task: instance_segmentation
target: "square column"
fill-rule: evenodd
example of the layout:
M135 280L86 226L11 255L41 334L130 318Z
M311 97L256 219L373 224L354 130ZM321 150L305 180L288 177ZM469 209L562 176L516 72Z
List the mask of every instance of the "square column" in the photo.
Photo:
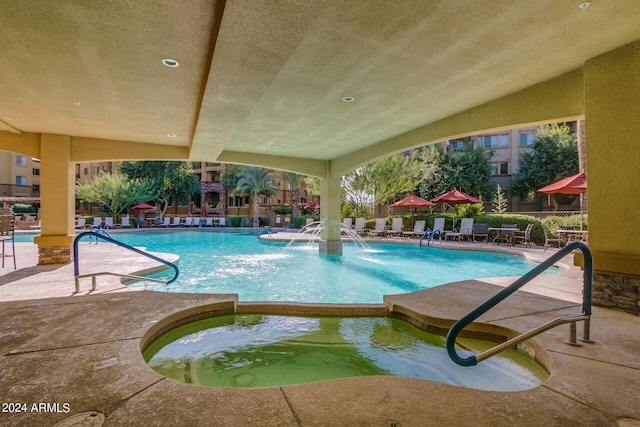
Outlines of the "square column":
M640 315L640 246L638 242L640 227L638 220L640 179L638 168L640 164L640 102L640 73L640 41L585 62L585 118L588 167L587 171L589 204L588 211L589 243L594 259L594 284L593 288L594 304L617 309ZM580 263L580 256L575 260Z
M320 200L321 206L320 211L323 224L323 228L319 245L319 253L326 255L342 255L342 244L340 228L341 204L341 196L340 177L320 178Z
M40 143L41 177L41 236L35 237L34 242L39 246L39 265L52 264L62 264L71 262L71 248L75 235L74 217L75 213L75 179L73 165L70 160L71 141L69 136L48 134L42 134Z

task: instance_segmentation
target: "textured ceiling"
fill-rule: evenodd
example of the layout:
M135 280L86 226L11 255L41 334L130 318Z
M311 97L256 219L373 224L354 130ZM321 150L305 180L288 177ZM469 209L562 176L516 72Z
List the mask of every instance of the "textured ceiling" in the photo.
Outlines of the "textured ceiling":
M225 151L327 160L337 158L581 67L585 60L640 39L640 0L593 0L586 10L579 9L580 1L556 0L404 0L395 2L384 0L306 0L272 1L138 0L130 2L110 2L102 0L0 0L0 131L46 133L189 147L192 160L215 160ZM163 57L178 60L181 66L171 69L160 64ZM355 102L342 102L344 96L354 96Z

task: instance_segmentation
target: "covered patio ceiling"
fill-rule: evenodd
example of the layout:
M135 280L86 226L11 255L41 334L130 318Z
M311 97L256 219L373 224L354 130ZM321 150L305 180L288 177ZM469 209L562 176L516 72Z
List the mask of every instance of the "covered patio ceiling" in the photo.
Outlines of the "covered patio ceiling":
M141 0L115 3L96 0L20 1L0 0L0 142L4 133L51 133L81 138L184 147L188 160L249 162L257 156L318 161L340 160L403 134L581 68L588 59L640 39L640 2L636 0L594 0L585 8L571 0L503 1L452 0L352 1L320 0L264 1L217 0ZM163 66L163 58L177 61L178 67ZM430 141L410 141L407 146Z

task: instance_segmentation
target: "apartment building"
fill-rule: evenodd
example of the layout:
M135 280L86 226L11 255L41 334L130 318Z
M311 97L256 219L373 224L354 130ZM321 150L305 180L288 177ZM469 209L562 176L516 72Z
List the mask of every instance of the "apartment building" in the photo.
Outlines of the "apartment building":
M40 160L33 158L4 151L0 151L0 196L5 197L40 197Z

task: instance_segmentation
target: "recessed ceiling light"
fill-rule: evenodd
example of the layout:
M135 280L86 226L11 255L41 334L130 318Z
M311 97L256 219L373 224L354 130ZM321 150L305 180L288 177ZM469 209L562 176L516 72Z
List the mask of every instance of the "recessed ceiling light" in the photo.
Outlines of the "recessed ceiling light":
M282 149L282 145L273 145L273 148L277 150L278 150Z
M167 137L172 138L176 138L177 136L177 135L172 133L168 133L167 136Z
M7 121L16 121L19 119L11 116L6 116L2 118Z
M75 101L74 104L76 106L80 106L81 105L79 101Z
M352 96L346 96L342 98L342 101L345 102L349 103L355 101L355 98Z
M590 3L589 1L586 1L581 3L580 2L579 7L582 11L583 10L587 9L589 7Z
M178 61L171 59L167 58L162 60L163 65L164 65L171 68L175 68L179 66L179 65Z

